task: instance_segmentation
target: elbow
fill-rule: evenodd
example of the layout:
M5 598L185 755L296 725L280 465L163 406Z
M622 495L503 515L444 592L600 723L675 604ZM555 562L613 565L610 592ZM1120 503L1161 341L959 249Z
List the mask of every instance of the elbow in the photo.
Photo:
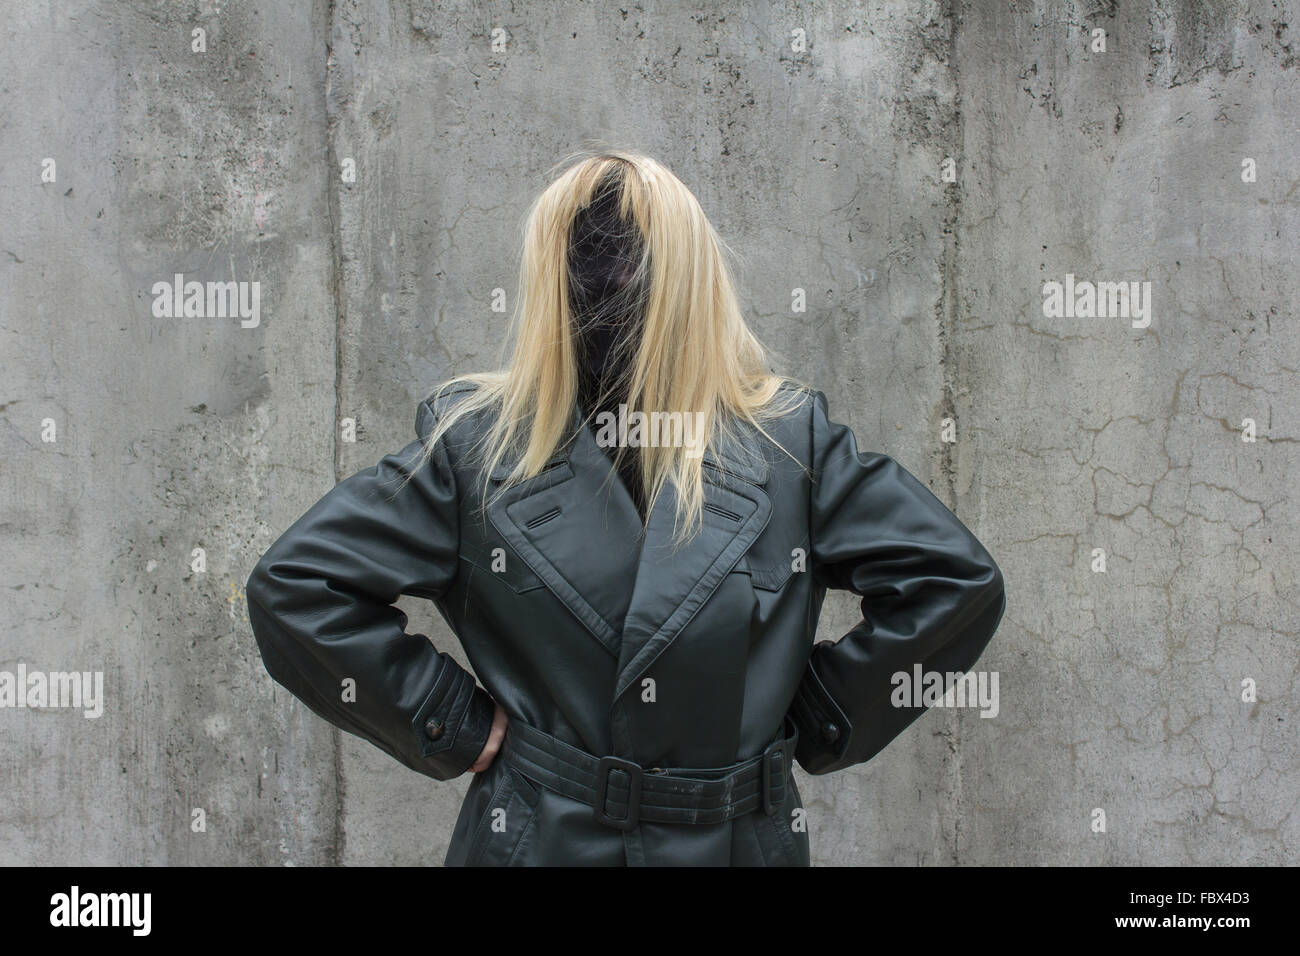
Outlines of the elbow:
M981 654L999 627L1006 607L1005 581L1001 570L991 557L987 559L986 570L974 588L966 626L976 658Z
M963 642L967 645L971 662L980 655L1000 625L1006 604L1005 581L1002 570L988 552L981 545L976 569L968 576L963 608L958 615Z
M254 567L247 578L245 585L246 600L251 612L252 607L256 605L264 609L267 605L270 594L270 575L267 559L264 555Z
M999 566L989 556L988 563L988 569L987 582L981 590L983 601L987 606L993 606L1000 605L1005 608L1005 583L1003 574Z
M245 582L245 596L251 609L255 604L263 614L282 615L288 608L288 599L292 598L293 579L285 572L291 565L292 554L285 547L285 538L281 537L264 551L251 570Z
M258 596L264 586L264 572L260 561L254 567L245 582L245 592L248 603L251 604L258 600Z
M245 583L245 596L250 627L266 668L277 681L281 680L279 666L289 653L290 635L275 613L275 588L268 559L264 556L254 567Z
M987 548L972 535L968 533L970 548L968 556L970 560L966 576L966 604L972 611L981 612L1005 603L1005 582L1003 572Z

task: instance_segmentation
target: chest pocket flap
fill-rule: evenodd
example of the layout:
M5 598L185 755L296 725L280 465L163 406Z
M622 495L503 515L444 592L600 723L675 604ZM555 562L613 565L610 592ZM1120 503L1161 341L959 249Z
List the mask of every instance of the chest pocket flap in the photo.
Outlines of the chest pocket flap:
M783 554L778 551L761 551L752 549L740 558L734 570L738 572L748 574L754 587L770 591L780 591L793 575L797 558L796 549L791 549L791 553ZM801 553L806 566L808 550L807 538L796 547Z
M518 594L545 586L523 559L519 556L503 541L468 542L463 540L460 555L461 561L471 566L472 573L486 575L509 587Z

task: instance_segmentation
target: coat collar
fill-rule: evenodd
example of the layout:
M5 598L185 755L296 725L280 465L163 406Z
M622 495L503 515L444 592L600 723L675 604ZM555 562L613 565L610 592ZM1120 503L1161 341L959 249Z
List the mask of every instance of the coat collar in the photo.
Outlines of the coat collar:
M757 450L757 443L748 438L717 449L712 448L706 449L702 456L703 463L716 473L721 472L725 475L733 475L745 482L760 486L766 485L769 474L769 463ZM584 436L591 437L589 430L582 427L584 414L580 406L576 406L570 421L570 436L552 456L543 470L548 470L570 461L579 442ZM520 456L506 454L492 470L490 476L493 481L504 481L514 469ZM707 481L710 473L706 471L705 475Z
M505 490L489 506L488 516L496 529L556 597L617 660L613 705L680 633L766 527L773 507L763 488L770 470L756 437L746 430L738 443L703 455L704 524L692 539L675 547L672 536L677 496L671 484L662 491L644 534L638 509L589 428L581 427L582 409L575 408L572 434L541 473ZM518 459L503 460L490 476L496 481L504 480Z

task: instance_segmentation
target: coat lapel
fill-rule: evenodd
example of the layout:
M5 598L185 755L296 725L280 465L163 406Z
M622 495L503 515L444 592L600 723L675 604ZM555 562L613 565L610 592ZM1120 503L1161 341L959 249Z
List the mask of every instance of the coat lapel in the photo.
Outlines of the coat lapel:
M643 674L696 614L767 525L773 508L763 488L769 468L751 440L742 454L705 455L703 471L704 509L700 531L688 542L675 546L672 539L677 495L671 484L666 485L652 513L640 554L631 600L623 624L614 702Z
M575 432L542 473L506 490L489 508L490 521L539 578L618 662L614 701L644 673L708 599L769 522L772 503L763 490L769 468L748 431L743 446L704 455L704 507L702 527L692 540L675 547L672 538L677 495L670 483L662 492L643 537L638 509L590 430L582 426L582 410L578 407L571 422ZM515 461L504 460L491 475L494 481L503 480Z
M541 473L506 490L489 508L489 517L495 528L547 587L615 658L619 656L620 634L629 603L640 550L641 520L636 508L588 428L580 427L581 411L576 412L572 423L576 432ZM505 459L490 475L495 482L503 481L516 462Z

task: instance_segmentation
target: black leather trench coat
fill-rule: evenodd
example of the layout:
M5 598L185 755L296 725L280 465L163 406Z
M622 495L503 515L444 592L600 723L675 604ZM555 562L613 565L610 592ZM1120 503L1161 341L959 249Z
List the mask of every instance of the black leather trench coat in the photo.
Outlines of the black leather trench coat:
M417 410L415 442L337 484L267 550L246 581L250 623L269 674L321 716L435 780L464 774L486 744L496 699L509 715L510 727L498 757L469 786L445 859L447 865L809 865L809 819L791 773L794 758L811 775L866 762L925 710L891 704L892 675L903 670L965 671L976 661L999 624L1005 604L1002 574L985 548L930 491L888 455L859 452L851 429L830 421L823 393L806 394L799 409L767 428L799 464L754 435L705 459L705 525L694 539L674 552L671 540L674 494L666 488L643 539L638 512L589 428L579 428L542 473L509 489L481 516L481 473L468 451L484 424L473 415L458 422L407 486L397 493L451 392L424 400ZM399 594L430 598L459 638L479 681L421 634L407 634ZM863 620L838 641L813 643L826 588L847 589L861 596ZM498 482L514 463L506 460L490 477Z

